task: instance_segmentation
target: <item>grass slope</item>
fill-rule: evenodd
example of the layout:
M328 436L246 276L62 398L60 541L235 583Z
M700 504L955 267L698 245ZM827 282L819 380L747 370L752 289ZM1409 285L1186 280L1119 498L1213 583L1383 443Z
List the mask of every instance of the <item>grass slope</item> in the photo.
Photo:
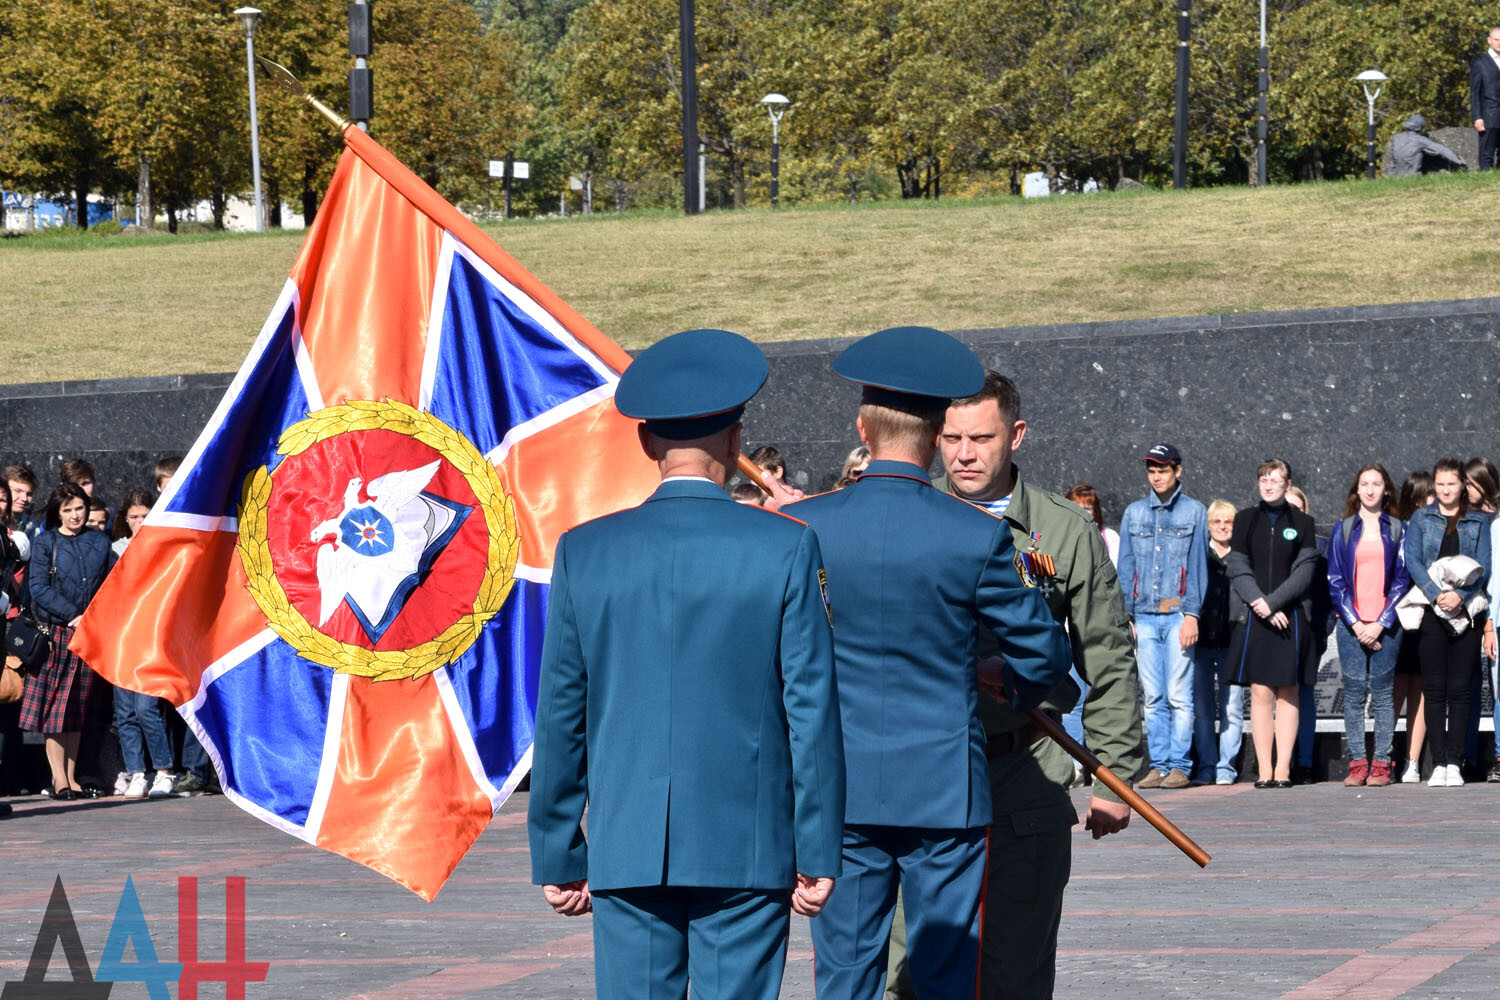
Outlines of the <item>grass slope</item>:
M978 202L903 203L715 213L695 218L659 213L507 223L489 228L496 241L620 344L634 349L676 329L718 325L764 341L859 335L890 325L920 323L954 329L1477 297L1497 294L1500 244L1484 233L1500 206L1500 172L1489 174L1311 184L1257 190L1233 188ZM0 380L12 382L235 370L275 300L301 242L301 233L288 234L121 237L55 236L0 240L0 302L10 333L0 343Z

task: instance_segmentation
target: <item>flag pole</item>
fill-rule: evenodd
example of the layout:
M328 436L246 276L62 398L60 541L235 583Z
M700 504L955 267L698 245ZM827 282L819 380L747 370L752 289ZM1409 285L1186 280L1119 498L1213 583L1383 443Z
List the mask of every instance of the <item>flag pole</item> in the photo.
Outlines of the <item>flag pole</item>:
M1049 716L1037 709L1031 709L1026 714L1031 722L1042 732L1056 742L1098 780L1109 788L1200 867L1205 867L1211 859L1210 855L1100 761L1096 756L1076 742ZM761 469L742 454L738 456L737 467L742 474L768 495L777 496Z
M290 93L300 97L327 119L341 134L352 124L305 90L295 75L285 67L262 56L257 56L256 60L272 81Z

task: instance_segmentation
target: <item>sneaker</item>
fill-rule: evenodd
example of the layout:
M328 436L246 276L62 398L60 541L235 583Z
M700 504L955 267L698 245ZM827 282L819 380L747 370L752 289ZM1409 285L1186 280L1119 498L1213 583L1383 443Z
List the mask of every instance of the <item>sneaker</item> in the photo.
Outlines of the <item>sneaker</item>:
M127 784L122 794L125 798L138 799L146 797L148 788L144 772L134 772L129 775Z
M1173 768L1161 782L1161 787L1169 789L1175 789L1187 787L1191 784L1191 781L1186 773L1177 768Z
M120 772L117 777L113 787L113 795L120 796L125 794L129 786L130 781L133 776L131 772Z
M1369 773L1369 762L1364 759L1355 759L1350 762L1347 775L1343 783L1346 787L1353 787L1364 786Z
M1416 783L1420 782L1420 768L1419 763L1415 760L1409 760L1406 765L1400 779L1402 783Z
M204 784L192 772L188 772L176 781L172 789L173 794L186 797L192 797L205 794Z
M173 774L168 771L157 771L149 791L149 798L159 798L171 796L174 792L175 783Z
M1161 787L1166 777L1165 773L1156 769L1152 769L1135 784L1136 789L1151 789Z
M1229 786L1235 784L1235 779L1225 776L1218 776L1214 783L1219 786Z
M1445 787L1447 784L1447 765L1435 764L1431 775L1427 783L1429 787Z
M1500 760L1497 760L1488 773L1486 779L1487 782L1492 783L1500 782Z
M1464 785L1465 781L1461 773L1461 769L1459 765L1450 764L1446 766L1446 774L1445 785L1448 787L1459 787Z
M1372 787L1388 786L1392 779L1392 766L1390 761L1377 761L1371 763L1368 777L1365 784Z

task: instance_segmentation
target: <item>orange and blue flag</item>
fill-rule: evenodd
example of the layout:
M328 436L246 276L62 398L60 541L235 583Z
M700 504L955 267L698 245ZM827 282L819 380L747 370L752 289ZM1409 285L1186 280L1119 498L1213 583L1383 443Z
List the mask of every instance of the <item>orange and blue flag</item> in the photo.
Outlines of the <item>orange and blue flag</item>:
M529 768L543 628L555 542L572 525L641 502L656 484L656 471L639 450L634 425L613 406L614 387L629 358L372 139L352 128L330 186L276 306L217 410L85 616L71 647L112 683L170 699L205 746L228 797L243 809L300 839L354 859L431 899Z

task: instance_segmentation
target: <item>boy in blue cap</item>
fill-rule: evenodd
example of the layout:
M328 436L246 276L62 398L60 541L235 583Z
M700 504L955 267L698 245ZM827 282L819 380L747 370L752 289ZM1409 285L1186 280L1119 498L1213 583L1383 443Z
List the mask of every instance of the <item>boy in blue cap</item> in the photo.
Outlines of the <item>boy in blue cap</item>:
M733 502L723 489L739 455L741 414L768 374L766 359L752 343L727 331L694 330L669 337L645 351L621 376L614 399L621 414L642 419L639 441L661 472L662 484L643 505L586 523L564 534L556 548L541 669L528 824L535 880L559 914L594 913L596 992L603 998L682 997L718 998L776 1000L781 983L791 908L814 917L828 898L839 870L844 798L844 765L822 563L817 536L799 520ZM588 806L588 839L579 824Z
M1035 706L1068 672L1068 643L1016 552L1005 522L931 486L928 473L950 401L979 391L985 372L970 350L946 334L926 327L883 330L855 343L834 362L835 374L864 386L857 428L873 459L858 481L842 490L787 507L819 533L835 614L835 657L848 783L840 886L812 927L819 997L823 1000L877 1000L884 980L888 939L898 884L904 893L910 972L918 997L974 996L978 961L978 916L991 807L983 728L976 714L979 683L1000 691L988 663L983 681L975 667L979 623L993 629L1004 658L1002 696L1020 710Z

